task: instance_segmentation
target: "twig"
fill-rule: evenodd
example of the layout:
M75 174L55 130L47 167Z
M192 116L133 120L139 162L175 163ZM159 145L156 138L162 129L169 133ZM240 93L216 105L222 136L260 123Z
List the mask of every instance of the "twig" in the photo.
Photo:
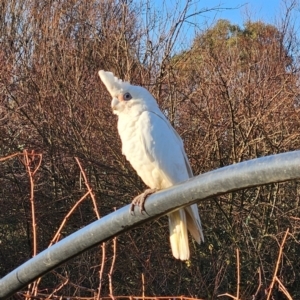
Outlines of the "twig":
M121 295L113 297L116 300L118 299L123 300L172 300L206 300L202 298L193 298L181 296L145 296L144 298L141 296L135 296L129 295L131 296L125 295ZM30 297L33 299L39 300L44 299L49 299L49 295L47 294L40 293L36 296L33 297L27 294L23 293L19 293L21 299L26 299ZM96 298L92 297L80 297L82 298L75 296L58 296L54 298L56 299L71 300L93 300ZM107 296L105 297L101 297L102 300L111 300L111 297Z
M52 271L51 273L56 276L62 280L68 280L68 284L71 286L77 288L75 289L79 289L90 293L94 293L95 291L94 289L88 288L84 286L82 286L78 284L73 283L68 277L62 275L56 271ZM67 273L66 274L67 276Z
M291 296L282 283L276 275L276 280L278 284L280 289L285 295L289 300L293 300Z
M56 233L52 239L48 247L52 246L55 243L59 240L60 234L62 229L71 215L74 211L79 205L89 194L89 192L86 192L74 205L69 211L62 221L60 226Z
M223 293L225 294L221 294L216 297L226 296L236 300L239 300L235 297L237 296L234 296L228 293Z
M142 296L143 300L144 300L145 296L145 282L144 273L142 273Z
M33 178L36 173L38 170L41 164L42 158L42 154L35 154L33 149L30 154L26 149L23 152L23 158L19 158L25 167L27 173L28 173L30 185L30 199L31 211L32 225L33 245L33 249L32 256L36 256L37 252L37 242L36 221L35 212L34 191L34 180ZM36 280L32 285L29 285L29 291L31 288L31 294L36 295L37 295L37 290L38 282L40 281ZM36 158L38 158L38 165L37 163L36 167L34 163Z
M287 236L289 232L289 228L288 228L285 233L284 237L280 246L278 257L275 268L273 278L268 290L268 294L266 300L269 300L271 296L274 285L276 280L277 274L279 267L280 262L281 260L283 249Z
M236 251L237 263L237 294L236 298L237 300L239 299L240 287L240 263L239 254L239 250L237 247Z
M20 152L18 152L13 154L12 154L5 157L0 158L0 162L1 162L14 157L17 156L24 154Z
M260 290L262 286L261 270L261 267L258 268L259 280L259 285L257 289L255 295L254 293L254 297L256 297L260 291Z
M60 284L61 285L54 289L54 291L46 298L50 299L51 299L51 298L54 294L55 293L59 291L61 289L69 282L69 278L65 278L65 281Z
M217 297L226 296L236 300L239 300L240 288L240 261L239 254L239 250L237 247L236 251L237 267L237 289L236 296L234 296L228 293L218 295Z
M89 184L84 170L83 169L78 158L76 156L75 159L80 169L82 175L84 179L84 182L88 190L92 200L94 206L94 210L98 219L100 219L100 215L98 209L94 194L93 195L92 189Z
M113 300L114 298L113 294L112 277L113 271L116 259L116 249L117 241L117 237L114 237L113 240L113 257L111 267L108 275L109 279L109 284L110 296Z
M110 297L113 299L115 299L113 295L112 277L114 267L116 259L117 242L117 237L114 237L113 240L113 257L110 270L108 274L109 282ZM115 209L116 211L116 208Z
M102 250L102 254L101 265L99 272L99 282L98 291L97 300L100 300L101 292L102 288L103 276L105 263L106 251L106 244L104 241L101 246Z
M75 159L79 167L81 172L80 175L83 176L85 184L91 197L93 204L95 213L97 217L97 219L100 219L100 216L97 205L96 200L92 191L92 189L89 184L84 169L83 169L79 160L76 156ZM105 264L106 250L106 244L104 241L101 245L101 250L102 254L101 265L99 272L99 282L97 298L98 300L100 299L102 286L104 269Z
M21 161L24 165L28 174L29 178L30 186L30 202L31 206L32 224L33 244L33 251L32 256L35 256L37 253L37 244L36 223L35 213L34 192L34 182L33 178L39 168L41 164L42 158L42 154L35 154L33 150L31 153L26 152L28 151L24 149L23 154L23 161L21 158ZM39 158L38 165L34 167L34 162L36 157L38 157Z

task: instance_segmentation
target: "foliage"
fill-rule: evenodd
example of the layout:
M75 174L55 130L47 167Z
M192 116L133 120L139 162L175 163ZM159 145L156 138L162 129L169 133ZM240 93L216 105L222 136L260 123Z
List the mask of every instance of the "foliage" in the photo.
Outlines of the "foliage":
M64 237L95 220L98 212L103 216L128 203L145 187L121 153L120 143L116 130L116 119L110 111L110 98L97 76L98 69L112 70L118 76L147 87L156 97L161 107L182 137L195 174L201 173L252 158L299 149L300 145L299 94L299 64L296 58L297 37L288 30L289 14L285 16L281 27L249 21L241 28L223 19L197 35L189 49L174 54L180 23L188 19L188 6L176 14L169 33L161 31L156 42L152 37L155 24L150 17L145 30L140 16L149 9L149 3L141 7L130 1L63 1L53 2L20 0L3 2L0 8L0 92L0 158L16 153L20 154L1 162L0 167L0 243L0 277L4 275L31 257L35 245L38 252L48 247L59 226L74 205L78 205L66 220L58 238ZM271 282L281 242L288 227L289 234L284 247L284 254L277 276L295 299L299 296L299 181L294 181L249 189L214 198L199 204L206 242L199 246L191 241L191 259L188 263L174 260L169 247L167 219L163 218L144 225L117 238L117 249L114 253L114 240L88 251L44 276L38 286L38 291L50 294L70 296L93 296L101 286L101 295L137 295L143 292L148 295L183 295L212 299L223 293L236 291L236 248L240 250L241 296L245 299L260 299ZM78 157L97 203L93 203L91 195L78 202L86 192L82 173L74 157ZM34 195L31 194L29 178L34 178ZM36 154L42 154L41 165L36 159ZM29 159L28 164L24 161L25 149ZM32 235L35 229L37 234L36 243ZM113 258L117 259L111 271Z

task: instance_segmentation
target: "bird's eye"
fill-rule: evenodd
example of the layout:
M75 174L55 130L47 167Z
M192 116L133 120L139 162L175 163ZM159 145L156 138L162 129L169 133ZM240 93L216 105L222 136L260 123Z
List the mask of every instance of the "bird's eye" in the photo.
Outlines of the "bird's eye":
M130 93L126 92L123 96L123 98L126 102L127 101L132 99L132 97Z

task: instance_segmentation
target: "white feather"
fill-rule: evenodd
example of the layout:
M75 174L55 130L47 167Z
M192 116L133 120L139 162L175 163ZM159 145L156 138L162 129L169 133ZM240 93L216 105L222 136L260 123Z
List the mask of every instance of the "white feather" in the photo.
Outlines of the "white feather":
M118 116L118 130L122 143L122 152L145 183L152 189L163 189L188 179L193 176L189 162L185 153L182 140L166 118L160 110L155 99L147 90L141 87L132 85L117 78L110 72L100 71L99 76L112 96L112 106L115 112ZM194 205L174 212L169 215L170 240L172 252L175 257L182 260L189 259L190 254L188 241L187 228L198 243L204 240L202 228L197 206L195 203ZM128 92L133 97L128 101L122 101L121 96Z

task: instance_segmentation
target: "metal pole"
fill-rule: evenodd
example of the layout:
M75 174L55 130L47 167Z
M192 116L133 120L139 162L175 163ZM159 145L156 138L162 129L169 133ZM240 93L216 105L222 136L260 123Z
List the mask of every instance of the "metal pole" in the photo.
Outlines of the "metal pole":
M275 182L279 182L296 179L300 179L300 151L297 151L264 157L243 162L209 172L195 177L185 182L164 190L158 192L150 196L145 203L145 208L147 213L141 214L138 208L136 208L134 215L130 214L130 204L94 222L60 241L23 264L0 280L0 299L5 299L42 275L48 272L64 262L92 247L113 237L131 229L140 224L166 214L171 211L211 197L246 188Z

